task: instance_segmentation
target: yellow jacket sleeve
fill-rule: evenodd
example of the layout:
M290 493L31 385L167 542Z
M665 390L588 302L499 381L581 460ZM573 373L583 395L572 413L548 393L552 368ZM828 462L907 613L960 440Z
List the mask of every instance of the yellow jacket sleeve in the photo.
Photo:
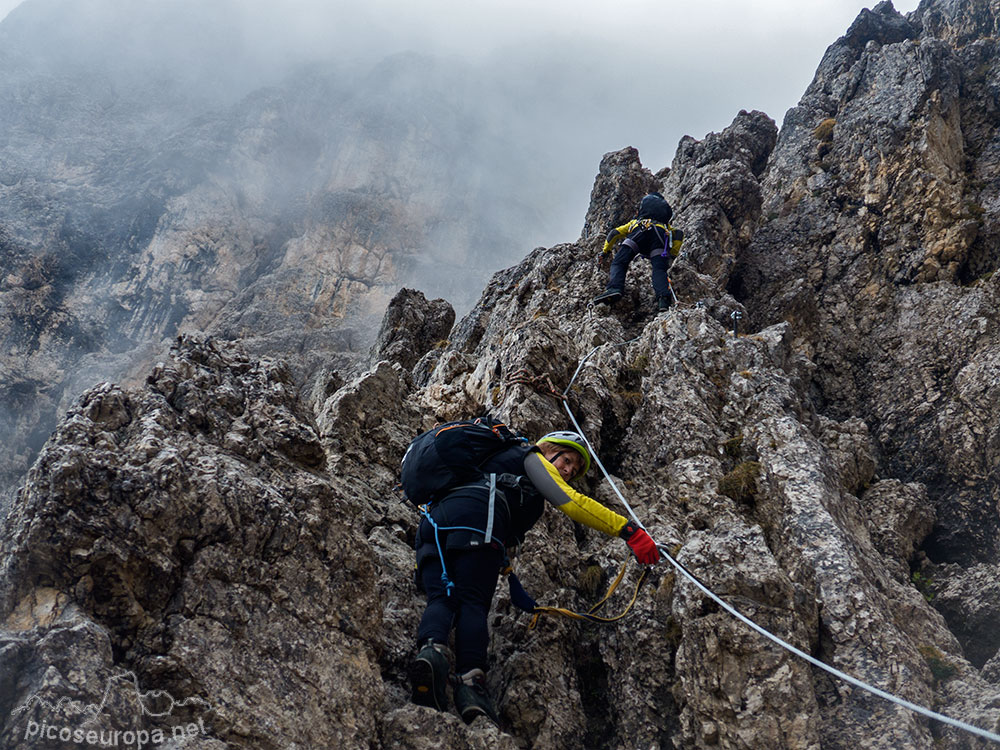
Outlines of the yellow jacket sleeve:
M524 463L526 475L535 487L547 501L574 520L611 536L618 536L627 519L604 506L595 500L575 490L563 480L557 469L538 453L533 451L526 456Z
M634 219L629 222L610 231L603 247L602 252L607 253L622 239L632 232L638 221Z

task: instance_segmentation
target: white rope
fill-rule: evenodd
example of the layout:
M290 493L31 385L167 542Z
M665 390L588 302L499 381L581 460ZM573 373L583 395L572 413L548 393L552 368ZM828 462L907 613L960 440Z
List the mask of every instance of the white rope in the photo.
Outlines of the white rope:
M987 739L1000 743L1000 735L933 711L884 691L849 675L827 664L804 652L761 627L723 600L702 583L680 563L672 557L664 546L657 544L659 551L682 575L693 583L707 596L737 619L776 644L817 667L859 688L912 711ZM645 528L600 460L596 452L577 421L565 397L583 366L590 356L605 344L596 347L584 357L563 393L563 405L576 430L583 438L594 460L634 522L641 527ZM633 339L613 346L623 346L638 339Z
M739 620L778 645L823 670L861 689L913 711L996 742L1000 742L1000 735L982 729L962 721L941 714L893 695L849 675L809 655L758 625L742 614L711 591L669 554L662 545L656 545L664 557L683 575L714 601Z
M572 423L584 441L593 459L609 482L614 491L634 522L641 528L646 529L623 495L619 490L601 461L595 449L580 426L569 405L566 397L586 361L599 349L609 344L602 344L592 349L581 361L563 393L562 403ZM640 336L611 346L624 346L638 340Z

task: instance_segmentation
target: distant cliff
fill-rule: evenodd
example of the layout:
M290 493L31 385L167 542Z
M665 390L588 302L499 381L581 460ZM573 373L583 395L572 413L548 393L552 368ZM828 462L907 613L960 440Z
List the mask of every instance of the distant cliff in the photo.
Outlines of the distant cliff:
M131 671L143 689L204 700L186 707L195 747L500 748L987 748L993 745L852 687L759 636L663 563L654 568L630 615L612 626L545 618L532 630L501 587L493 609L490 682L503 729L410 705L405 674L423 601L411 582L416 514L391 491L408 441L434 422L491 411L531 437L567 425L560 394L581 367L566 402L653 536L724 600L799 649L880 689L993 732L1000 732L1000 555L996 536L1000 495L1000 244L1000 151L1000 8L974 0L927 0L904 18L886 1L864 12L824 56L813 82L780 130L761 112L742 112L721 132L681 142L671 168L652 173L629 147L604 156L580 240L537 250L491 278L477 304L456 322L450 304L407 289L394 296L357 372L320 367L302 388L305 355L261 356L262 344L235 327L223 335L185 335L133 385L103 384L84 393L42 448L0 536L0 675L0 748L25 748L32 723L77 727L68 702L96 703L114 675ZM637 261L617 306L587 306L607 278L594 261L603 230L653 188L664 191L688 240L671 273L681 304L657 316L646 262ZM595 604L627 552L622 545L550 511L528 537L517 561L517 574L540 603L585 609ZM24 281L18 294L55 320L61 315L56 288ZM620 510L609 484L593 470L580 489ZM109 710L101 727L134 732L135 712ZM266 320L272 286L263 276L253 288ZM174 719L145 715L138 723L170 731ZM635 586L638 570L630 563L624 587ZM15 250L31 280L28 250Z
M226 4L179 3L155 12L106 0L86 7L62 0L26 3L0 25L0 409L0 496L22 476L63 413L85 389L104 379L130 381L163 355L178 333L200 331L242 341L253 352L290 357L300 383L317 370L365 358L385 304L404 282L433 287L467 310L488 274L521 256L525 242L557 223L559 194L537 145L524 137L526 122L514 116L497 122L494 111L517 112L520 92L502 92L475 69L416 54L395 55L374 66L316 63L287 70L257 70L262 63L222 33L217 43L190 42L191 27L218 28ZM168 48L168 39L189 40L191 47Z

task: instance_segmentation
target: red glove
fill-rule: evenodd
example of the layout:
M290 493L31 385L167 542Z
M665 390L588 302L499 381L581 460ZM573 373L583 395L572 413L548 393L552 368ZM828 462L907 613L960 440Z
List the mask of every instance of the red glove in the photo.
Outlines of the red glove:
M646 565L652 565L659 561L660 553L654 541L646 531L629 521L622 529L619 535L624 539L635 555L639 563Z

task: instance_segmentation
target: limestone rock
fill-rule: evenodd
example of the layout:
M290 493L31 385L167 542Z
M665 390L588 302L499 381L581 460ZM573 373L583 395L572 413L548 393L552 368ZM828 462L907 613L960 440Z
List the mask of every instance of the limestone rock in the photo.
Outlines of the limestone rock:
M634 218L640 201L645 194L660 189L660 181L640 163L638 151L630 147L606 155L602 158L591 194L590 206L585 220L582 237L599 250L603 244L603 240L610 230Z
M910 579L910 563L915 553L932 529L935 519L932 506L928 501L926 487L916 483L903 484L897 480L883 480L866 489L860 498L867 515L872 543L885 556L887 567L899 580L904 582Z
M86 392L42 449L0 535L0 670L0 748L16 747L47 704L12 714L32 698L95 703L108 681L130 671L142 686L210 704L196 747L519 748L986 748L986 741L921 718L808 663L732 615L730 606L795 648L880 690L997 732L997 620L998 322L1000 207L990 196L997 179L993 12L981 3L929 0L906 19L881 2L829 48L810 88L778 133L761 113L741 113L724 132L682 144L669 171L651 173L628 148L604 157L581 241L534 249L517 265L497 273L438 350L448 310L407 291L387 314L384 335L365 372L339 374L335 361L303 393L295 365L210 337L182 337L138 385L103 383ZM545 617L532 630L501 585L491 610L490 688L502 719L500 729L410 705L406 674L423 601L412 581L412 546L419 515L392 492L409 439L436 422L488 411L530 436L573 426L584 430L604 469L578 481L580 489L623 514L633 511L678 565L662 562L643 580L624 543L577 525L550 507L514 559L520 580L540 603L584 612L597 604L623 561L626 572L604 611L621 612L637 590L630 614L607 626ZM661 315L650 304L648 267L637 261L619 305L587 306L607 278L593 260L600 234L650 188L662 187L690 239L676 266L680 304ZM137 714L124 696L107 719L123 731ZM745 324L734 334L728 314L739 310ZM25 301L36 291L10 282Z
M406 370L412 370L418 361L432 350L445 344L455 321L455 312L449 303L440 299L429 302L421 292L404 288L398 292L389 305L370 355L370 365L384 359L398 363Z
M358 497L343 482L316 472L326 461L310 419L299 409L283 365L249 360L231 347L208 340L184 339L143 389L127 391L110 385L87 392L42 453L0 539L3 554L0 605L5 646L16 648L15 679L6 690L5 705L22 705L37 693L54 704L62 697L98 704L105 682L126 663L145 690L155 687L177 697L196 697L212 705L212 716L203 715L216 747L237 741L267 748L293 742L349 747L370 744L378 734L374 716L360 714L341 697L349 693L371 706L384 695L378 675L381 621L373 564L366 541L353 522ZM29 717L5 722L4 747L17 747ZM63 640L68 648L47 666L47 642ZM330 717L324 727L301 719L314 710ZM35 703L35 720L46 715L43 705ZM52 670L44 683L29 676Z
M995 625L997 617L1000 613L1000 584L996 565L981 564L965 569L959 569L955 566L927 566L922 569L928 596L936 609L942 613L953 631L963 644L966 658L975 666L981 667L1000 653L1000 642Z
M763 113L742 111L723 132L710 134L701 142L687 137L681 141L671 172L666 181L666 194L671 200L686 238L682 256L683 261L674 272L681 279L686 279L681 270L710 276L711 284L695 298L717 296L717 290L726 288L730 271L736 257L747 244L759 217L763 198L760 183L760 177L777 138L777 129L773 121Z
M857 416L870 426L883 475L932 485L937 522L927 550L934 560L966 563L996 559L998 521L994 501L998 458L984 420L996 415L984 395L991 392L995 363L996 297L996 208L987 197L999 163L991 144L996 119L985 102L994 100L990 36L955 47L958 30L989 27L994 11L975 3L930 3L906 20L884 2L861 15L848 34L830 47L801 103L789 112L763 177L764 202L759 229L737 262L730 288L746 308L754 327L786 320L794 325L797 349L816 364L814 387L821 411L835 417Z

